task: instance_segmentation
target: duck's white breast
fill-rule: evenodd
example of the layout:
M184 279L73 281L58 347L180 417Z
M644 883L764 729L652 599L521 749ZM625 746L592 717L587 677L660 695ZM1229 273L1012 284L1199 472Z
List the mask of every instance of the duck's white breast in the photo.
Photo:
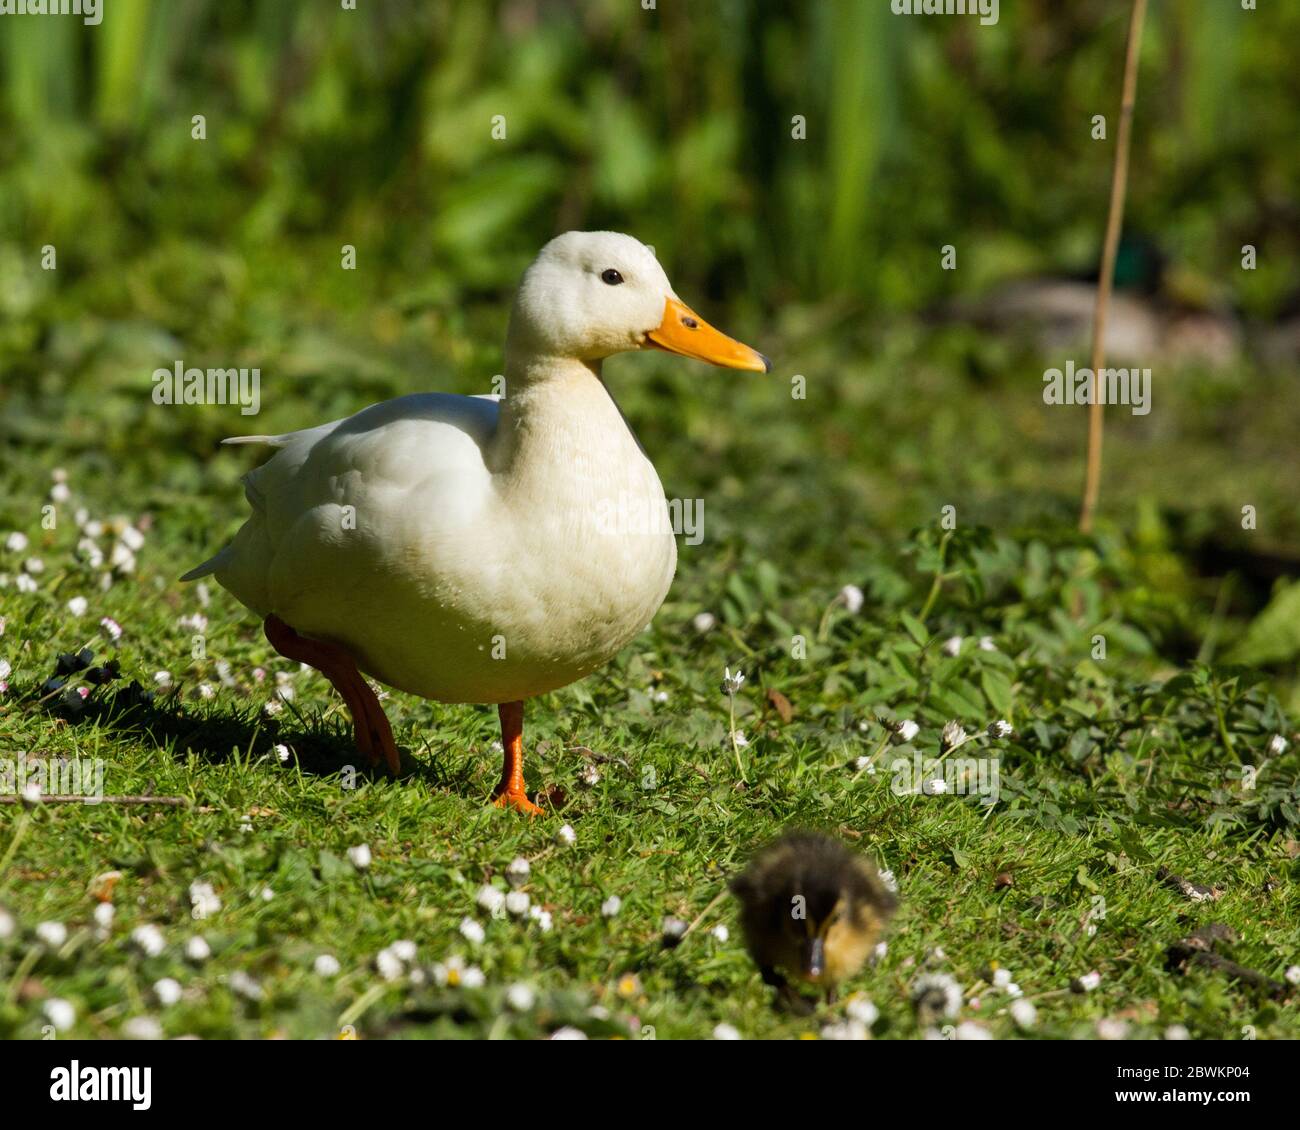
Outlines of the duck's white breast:
M521 699L565 685L599 668L648 624L670 586L677 555L660 480L619 417L595 401L536 411L508 466L491 466L501 451L498 408L491 400L430 394L386 402L346 420L294 436L271 462L249 475L248 492L256 510L235 540L217 578L255 611L275 613L303 634L342 643L365 671L398 689L444 702L497 702Z

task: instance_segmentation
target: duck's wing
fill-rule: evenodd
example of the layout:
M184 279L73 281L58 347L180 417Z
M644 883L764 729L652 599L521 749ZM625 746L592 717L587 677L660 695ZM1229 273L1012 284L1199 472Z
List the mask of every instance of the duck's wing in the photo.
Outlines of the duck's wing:
M277 435L234 437L223 442L231 444L262 443L279 449L269 461L247 473L242 480L252 514L228 546L180 578L184 582L219 573L219 581L248 606L263 613L271 610L267 593L271 570L286 536L303 522L310 522L323 505L338 507L342 484L374 482L414 484L441 476L483 470L483 450L495 431L498 412L496 396L465 396L431 393L412 395L374 405L350 417L308 429Z

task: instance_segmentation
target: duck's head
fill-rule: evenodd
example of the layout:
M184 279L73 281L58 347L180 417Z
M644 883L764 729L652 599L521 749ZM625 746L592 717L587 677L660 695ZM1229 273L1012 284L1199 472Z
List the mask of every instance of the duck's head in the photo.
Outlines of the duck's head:
M730 368L763 372L771 370L771 362L760 353L713 328L678 299L652 250L631 236L612 232L569 232L550 240L524 274L516 298L510 322L509 351L518 358L572 358L591 363L620 352L656 348Z

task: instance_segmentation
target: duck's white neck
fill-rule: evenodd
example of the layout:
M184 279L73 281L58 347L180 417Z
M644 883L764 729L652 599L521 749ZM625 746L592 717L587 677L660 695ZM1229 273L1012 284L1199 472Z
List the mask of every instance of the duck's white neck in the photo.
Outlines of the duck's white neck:
M616 492L627 487L628 472L641 479L646 460L624 417L601 379L600 363L549 357L517 362L507 359L506 392L500 404L499 424L488 455L489 467L499 479L529 493L551 488L558 474L578 480L589 492L604 493L598 484L605 483Z

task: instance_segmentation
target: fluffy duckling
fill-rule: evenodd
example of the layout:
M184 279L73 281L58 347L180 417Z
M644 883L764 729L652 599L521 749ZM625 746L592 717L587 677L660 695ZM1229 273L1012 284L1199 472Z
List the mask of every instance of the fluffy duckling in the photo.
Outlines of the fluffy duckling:
M731 889L742 905L741 922L748 950L759 968L763 981L777 989L777 1004L804 1015L814 1006L790 984L789 977L824 989L828 1003L833 1003L837 986L861 968L898 903L871 861L828 835L810 832L791 832L761 850L745 870L731 881Z

